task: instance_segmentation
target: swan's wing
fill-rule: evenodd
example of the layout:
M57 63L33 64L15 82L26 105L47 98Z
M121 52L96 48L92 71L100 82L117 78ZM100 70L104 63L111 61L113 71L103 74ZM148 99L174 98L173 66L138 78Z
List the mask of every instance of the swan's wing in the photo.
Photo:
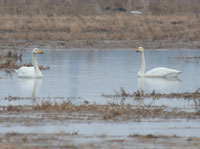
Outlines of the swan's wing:
M155 68L151 70L150 70L144 74L146 75L144 76L151 77L166 77L170 76L174 77L181 73L181 71L176 70L163 67L157 67L159 68Z
M34 67L22 67L17 70L18 74L18 77L30 77L35 75Z

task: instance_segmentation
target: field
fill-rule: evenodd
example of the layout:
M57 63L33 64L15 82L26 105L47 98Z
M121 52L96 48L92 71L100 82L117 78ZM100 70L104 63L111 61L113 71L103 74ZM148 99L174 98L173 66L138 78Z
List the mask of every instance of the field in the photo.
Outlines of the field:
M133 45L138 42L140 44L144 43L149 49L148 42L155 47L160 48L166 44L169 46L172 44L175 46L182 47L175 44L186 44L181 46L186 47L199 48L200 32L200 15L190 16L192 15L184 16L177 16L173 15L165 16L134 15L125 13L126 14L120 14L101 16L74 16L52 17L39 16L35 17L19 16L4 16L0 18L0 37L4 44L8 43L12 45L17 42L18 44L21 41L27 41L27 43L32 42L38 42L49 43L59 41L58 45L77 47L78 46L97 46L104 43L102 42L106 40L115 41L122 44L120 46L135 47L139 44Z
M148 48L176 47L183 48L199 48L200 32L200 20L199 9L200 5L197 0L193 0L189 2L185 0L166 1L150 0L145 1L135 0L116 1L114 0L109 1L99 0L83 2L79 0L72 1L68 0L63 1L59 0L45 0L41 1L37 0L22 1L0 0L0 12L1 16L0 21L0 35L1 43L10 45L25 44L36 42L40 42L49 44L53 42L56 46L75 47L80 47L91 46L102 47L104 43L104 47L109 47L111 46L103 42L106 40L112 41L111 47L136 47L140 44ZM139 15L130 12L135 10L143 12ZM112 44L117 42L116 46Z

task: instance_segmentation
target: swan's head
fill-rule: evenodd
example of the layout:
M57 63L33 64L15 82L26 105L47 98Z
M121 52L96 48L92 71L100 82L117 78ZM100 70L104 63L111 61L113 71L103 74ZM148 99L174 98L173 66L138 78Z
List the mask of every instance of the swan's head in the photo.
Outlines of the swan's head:
M37 54L43 54L43 53L40 49L36 48L34 48L32 52L32 53Z
M143 52L144 50L144 48L142 47L138 47L138 48L136 52Z

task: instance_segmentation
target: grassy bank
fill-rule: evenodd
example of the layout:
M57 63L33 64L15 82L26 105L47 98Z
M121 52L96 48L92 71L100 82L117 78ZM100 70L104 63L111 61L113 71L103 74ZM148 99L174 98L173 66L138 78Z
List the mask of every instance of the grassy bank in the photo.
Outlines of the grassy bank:
M121 14L110 15L88 16L74 16L52 17L39 16L35 17L19 16L2 16L0 19L0 39L9 41L16 40L61 40L65 41L80 40L148 40L152 41L161 40L166 40L170 42L175 42L182 41L180 42L200 41L200 15L196 15L178 16L174 15L162 16L136 15L125 13Z

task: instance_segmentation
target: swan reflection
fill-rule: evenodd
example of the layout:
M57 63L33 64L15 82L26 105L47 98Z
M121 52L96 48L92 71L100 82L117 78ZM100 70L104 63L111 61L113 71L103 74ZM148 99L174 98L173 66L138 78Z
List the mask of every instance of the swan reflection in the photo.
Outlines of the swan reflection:
M179 86L182 81L180 79L176 78L147 78L142 77L138 78L138 84L140 88L141 91L144 92L144 90L148 90L153 91L153 90L165 92L169 90L173 89Z
M32 96L31 94L32 99L35 99L37 96L38 91L40 87L42 80L41 78L19 78L19 87L25 92L31 93L32 91Z

